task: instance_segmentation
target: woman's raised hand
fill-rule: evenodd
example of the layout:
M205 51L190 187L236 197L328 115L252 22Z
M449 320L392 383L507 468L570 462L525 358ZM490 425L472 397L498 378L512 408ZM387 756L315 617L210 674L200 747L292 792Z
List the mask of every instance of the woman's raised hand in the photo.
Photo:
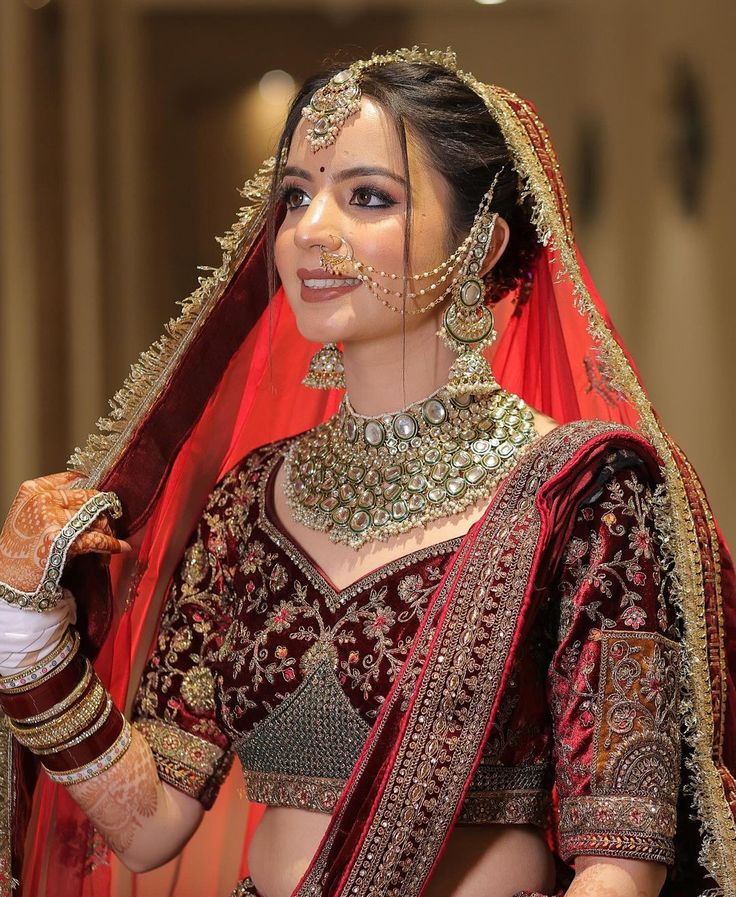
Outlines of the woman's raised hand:
M27 481L22 484L11 506L0 534L0 598L10 604L42 610L52 607L61 597L60 578L67 559L83 553L117 553L131 550L128 543L115 537L109 518L121 515L120 503L114 493L72 487L81 478L74 472L63 472Z

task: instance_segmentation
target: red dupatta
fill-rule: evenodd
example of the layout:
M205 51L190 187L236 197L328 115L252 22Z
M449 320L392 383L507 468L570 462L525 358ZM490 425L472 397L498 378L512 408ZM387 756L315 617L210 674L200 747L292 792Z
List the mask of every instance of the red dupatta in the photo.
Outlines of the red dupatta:
M125 511L119 533L135 543L135 557L113 560L108 573L87 556L72 563L66 580L78 597L89 651L119 706L129 706L158 621L169 581L212 485L252 448L318 424L334 411L338 396L313 394L299 385L314 347L300 337L280 291L269 304L264 246L264 226L271 167L269 162L242 191L247 202L233 229L222 239L223 265L204 279L160 340L142 357L113 402L113 411L71 461L90 486L117 491ZM500 125L524 190L533 200L535 225L543 248L530 275L531 289L523 305L510 293L496 309L500 338L491 359L498 382L562 424L586 418L629 424L655 450L670 503L681 615L684 623L685 691L684 735L688 749L692 804L700 826L700 862L725 895L736 897L736 830L730 805L736 804L730 770L736 768L733 681L725 658L736 648L736 611L733 569L696 478L662 428L577 251L558 163L548 135L530 102L457 70L452 55L437 57L485 101L488 111ZM301 893L344 893L364 867L369 839L396 808L386 804L386 785L401 763L401 747L431 669L443 670L437 649L450 626L459 625L470 562L469 541L457 558L453 601L439 604L453 581L447 580L436 596L437 627L423 629L426 647L406 708L395 696L373 732L362 759L375 774L372 780L356 769ZM12 867L31 895L110 895L112 878L105 852L67 794L43 779L36 788L28 853L21 869L23 835L28 818L33 777L27 761L3 731L5 755L14 762L3 770L4 807L0 839L6 876ZM418 894L443 846L476 756L457 759L456 777L426 859L402 853L426 835L420 816L412 818L407 804L398 852L409 862L400 886ZM490 693L477 697L485 702L486 728L477 725L469 744L481 744L494 709ZM511 657L529 607L519 595L518 627L499 664ZM381 861L391 876L399 859L385 856L397 845L382 843ZM497 517L490 512L471 538L482 538ZM510 478L494 508L512 488ZM538 505L539 520L544 522L545 504Z

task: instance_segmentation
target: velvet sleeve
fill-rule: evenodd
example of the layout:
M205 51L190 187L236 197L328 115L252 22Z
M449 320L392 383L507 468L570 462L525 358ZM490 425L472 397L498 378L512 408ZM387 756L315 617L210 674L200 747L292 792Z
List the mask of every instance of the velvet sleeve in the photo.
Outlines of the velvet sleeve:
M233 755L231 743L220 718L217 682L218 654L230 621L230 599L231 583L228 575L227 498L221 485L213 492L172 580L153 653L146 666L136 697L133 714L134 724L151 745L161 779L210 807L231 764Z
M555 588L560 603L558 635L548 680L548 698L553 720L555 779L559 802L559 843L561 855L567 862L581 855L602 855L672 864L680 767L678 704L679 639L671 604L672 580L666 550L666 506L650 470L632 453L620 453L610 459L592 490L580 505Z

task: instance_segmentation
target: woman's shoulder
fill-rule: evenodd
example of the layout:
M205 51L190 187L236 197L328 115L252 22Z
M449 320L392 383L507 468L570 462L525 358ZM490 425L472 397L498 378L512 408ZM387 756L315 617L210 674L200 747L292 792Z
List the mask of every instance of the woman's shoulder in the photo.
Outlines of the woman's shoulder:
M206 505L206 512L210 514L227 509L236 500L240 505L254 503L259 491L264 486L269 474L280 459L284 457L295 437L289 437L260 445L248 451L223 474L210 491Z
M541 502L560 506L560 496L564 496L564 505L570 508L570 501L578 505L582 505L601 495L606 483L617 481L622 484L633 471L638 482L653 490L662 479L661 462L652 444L635 429L625 424L588 418L559 425L547 417L548 424L544 430L537 424L539 437L533 445L526 467L535 492L539 490Z
M592 459L605 459L609 453L621 452L648 464L653 468L659 467L659 460L656 450L650 441L640 432L627 424L597 419L582 419L560 424L547 416L535 414L535 424L540 437L536 442L537 452L568 464L572 467L584 465Z

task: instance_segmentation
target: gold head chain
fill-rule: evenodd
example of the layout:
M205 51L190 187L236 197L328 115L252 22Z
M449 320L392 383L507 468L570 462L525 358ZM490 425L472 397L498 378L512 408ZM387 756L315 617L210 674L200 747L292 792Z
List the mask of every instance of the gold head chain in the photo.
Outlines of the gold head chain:
M313 123L307 131L307 138L314 153L334 143L340 129L347 119L358 111L361 99L360 76L367 69L396 62L409 62L439 65L451 71L458 71L456 55L449 47L444 51L423 49L416 46L384 54L374 54L368 59L355 61L347 68L335 74L327 84L315 91L310 101L302 110L302 116Z

